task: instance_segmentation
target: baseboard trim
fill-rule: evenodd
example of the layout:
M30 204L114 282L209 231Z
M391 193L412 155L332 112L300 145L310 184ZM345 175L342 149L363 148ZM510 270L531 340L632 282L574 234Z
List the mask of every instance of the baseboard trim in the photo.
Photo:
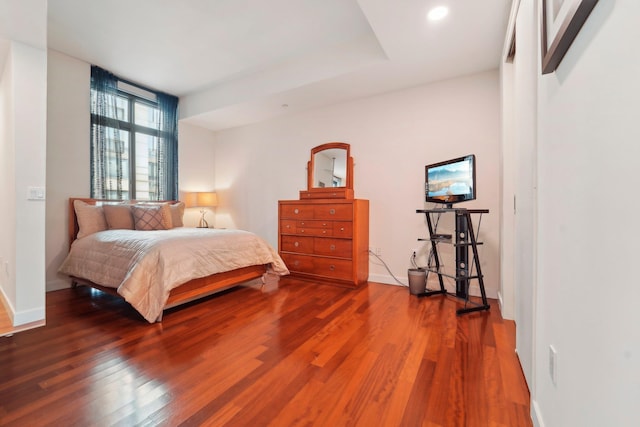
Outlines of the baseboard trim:
M406 272L404 277L397 276L398 280L402 282L402 286L390 275L370 275L367 281L392 285L408 287L408 278ZM430 273L427 285L428 288L433 289L439 288L439 283L436 275ZM476 297L481 297L481 292L477 283L472 283L469 289L469 295ZM446 291L450 293L455 293L455 283L451 280L448 280L444 283ZM488 298L494 299L498 299L498 292L490 289L486 289L485 285L485 290Z
M388 275L370 275L368 279L368 281L373 282L392 285L397 286L403 286L408 287L408 283L404 283L406 280L401 284L398 283L392 276Z
M71 284L70 279L64 280L66 279L55 279L57 280L47 281L46 284L46 292L54 291L64 289L70 288Z
M545 427L540 409L538 405L536 400L532 399L530 403L531 407L531 416L533 424L534 427Z
M14 313L13 322L14 327L17 327L33 323L43 322L45 318L45 307L40 307L32 309L28 310L20 311Z

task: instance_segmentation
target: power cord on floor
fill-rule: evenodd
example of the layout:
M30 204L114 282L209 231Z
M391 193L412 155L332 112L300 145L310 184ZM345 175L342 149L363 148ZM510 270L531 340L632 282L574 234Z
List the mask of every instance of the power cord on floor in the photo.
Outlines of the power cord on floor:
M380 256L375 253L371 250L369 250L369 253L377 258L384 266L391 276L396 282L402 286L407 287L409 286L407 285L406 285L399 280L391 271L388 266Z

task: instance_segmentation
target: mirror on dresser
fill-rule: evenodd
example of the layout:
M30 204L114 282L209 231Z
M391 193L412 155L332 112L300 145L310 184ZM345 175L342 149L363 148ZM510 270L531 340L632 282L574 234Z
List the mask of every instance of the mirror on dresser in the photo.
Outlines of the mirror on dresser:
M307 166L308 180L307 190L300 193L302 199L307 198L353 198L353 160L350 154L350 145L342 142L330 142L313 148L311 151L311 158Z
M312 184L313 188L340 187L345 187L347 180L347 149L341 148L329 148L316 152L313 156L313 180Z

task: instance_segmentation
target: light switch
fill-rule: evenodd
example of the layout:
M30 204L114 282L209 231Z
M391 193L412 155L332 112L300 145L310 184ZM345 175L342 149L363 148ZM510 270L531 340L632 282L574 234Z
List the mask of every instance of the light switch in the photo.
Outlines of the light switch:
M30 200L45 200L45 187L28 187L28 192L27 199Z

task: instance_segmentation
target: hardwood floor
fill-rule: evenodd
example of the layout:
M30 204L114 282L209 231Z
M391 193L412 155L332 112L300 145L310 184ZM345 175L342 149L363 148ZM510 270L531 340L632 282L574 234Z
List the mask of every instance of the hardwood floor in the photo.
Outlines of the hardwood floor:
M0 336L9 333L13 333L13 325L8 311L6 308L6 303L5 303L2 295L0 295Z
M406 288L372 283L355 290L283 278L278 289L265 292L253 287L242 287L166 313L161 324L147 324L131 307L114 297L83 287L52 292L47 295L47 326L0 339L0 426L74 425L305 426L531 426L528 392L514 350L514 324L501 318L495 300L490 311L455 317L458 300L440 297L417 299Z

